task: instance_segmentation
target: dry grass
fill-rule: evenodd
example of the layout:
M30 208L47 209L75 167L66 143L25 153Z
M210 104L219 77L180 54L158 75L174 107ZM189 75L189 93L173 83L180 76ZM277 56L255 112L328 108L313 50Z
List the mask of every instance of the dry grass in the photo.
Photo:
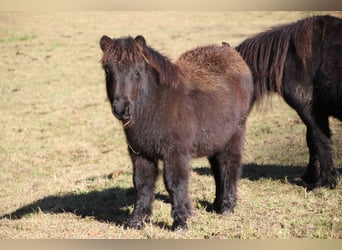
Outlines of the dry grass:
M244 155L245 171L239 185L239 201L234 215L227 218L207 211L214 197L214 183L207 160L201 159L194 160L190 192L193 199L194 214L189 223L190 230L182 235L168 231L171 224L170 205L162 180L158 180L152 221L143 232L124 228L132 208L133 200L131 166L126 150L125 139L119 123L112 117L105 93L104 74L99 63L101 52L98 46L98 39L104 34L115 37L142 34L153 47L174 59L184 51L198 45L228 41L233 47L250 35L277 24L293 21L316 13L296 12L144 12L59 12L41 13L1 12L0 17L0 73L1 77L0 120L0 215L9 214L16 218L0 218L0 238L331 238L342 238L342 184L335 190L320 190L315 193L308 193L299 181L308 160L308 152L305 142L305 128L294 111L288 108L280 98L274 98L272 106L253 112L249 118L246 150ZM335 149L335 163L341 170L342 160L342 127L340 122L331 119ZM342 13L332 13L341 17Z

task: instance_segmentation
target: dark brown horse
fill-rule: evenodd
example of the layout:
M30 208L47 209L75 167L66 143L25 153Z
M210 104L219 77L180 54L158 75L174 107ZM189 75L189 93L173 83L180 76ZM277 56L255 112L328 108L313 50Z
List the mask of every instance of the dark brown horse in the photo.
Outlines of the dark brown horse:
M264 95L271 92L275 92L281 95L288 104L297 112L307 128L307 143L310 154L310 158L307 170L303 177L303 181L307 183L309 188L324 187L335 188L337 184L337 178L338 174L333 162L332 155L331 136L328 117L333 116L342 121L342 19L326 15L306 18L297 22L281 26L259 34L244 41L236 48L246 61L252 71L254 79L254 100L258 100Z
M199 47L183 54L174 65L168 58L148 46L142 36L112 39L104 35L99 42L103 51L102 66L106 73L107 94L115 117L122 121L133 166L133 180L136 193L133 215L127 226L139 229L144 228L144 222L151 216L155 184L158 173L158 160L164 161L164 182L171 198L173 223L172 230L187 229L186 221L191 213L192 207L188 194L188 183L191 158L205 156L209 159L215 179L216 195L214 206L217 212L227 214L232 213L237 201L236 191L241 169L241 153L244 141L246 120L252 106L253 84L251 72L239 53L228 45Z

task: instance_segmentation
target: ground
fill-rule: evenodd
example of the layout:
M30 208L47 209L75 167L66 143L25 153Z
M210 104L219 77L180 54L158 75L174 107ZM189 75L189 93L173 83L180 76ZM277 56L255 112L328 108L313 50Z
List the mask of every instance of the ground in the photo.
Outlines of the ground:
M194 214L189 221L189 230L182 234L175 234L169 230L172 223L169 199L161 178L158 179L153 218L144 231L130 230L125 227L133 207L132 168L120 123L112 116L109 104L106 99L104 73L100 65L101 51L98 44L100 37L105 34L114 37L143 35L149 45L174 60L183 52L199 45L226 42L235 47L247 37L275 25L291 22L307 16L328 12L99 12L0 12L0 170L0 216L8 215L0 219L0 238L184 238L319 238L342 239L342 189L341 180L335 190L322 189L315 192L307 192L300 180L308 161L308 151L305 140L305 127L295 112L287 106L281 98L275 96L265 101L261 107L253 111L248 120L246 143L243 161L245 166L243 175L238 187L239 200L234 214L226 217L210 212L215 189L208 162L204 159L194 159L190 183L190 194L193 200ZM341 174L342 158L342 123L331 118L334 147L334 161ZM341 11L329 13L341 17Z

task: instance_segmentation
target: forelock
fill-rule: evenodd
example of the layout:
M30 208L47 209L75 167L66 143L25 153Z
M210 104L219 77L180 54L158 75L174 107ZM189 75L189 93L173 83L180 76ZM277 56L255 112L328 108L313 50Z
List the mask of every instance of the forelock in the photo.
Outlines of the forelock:
M118 65L130 65L139 61L142 57L139 48L136 43L132 37L128 37L126 38L122 38L113 40L113 41L107 48L104 52L102 57L101 62L103 66L111 62Z

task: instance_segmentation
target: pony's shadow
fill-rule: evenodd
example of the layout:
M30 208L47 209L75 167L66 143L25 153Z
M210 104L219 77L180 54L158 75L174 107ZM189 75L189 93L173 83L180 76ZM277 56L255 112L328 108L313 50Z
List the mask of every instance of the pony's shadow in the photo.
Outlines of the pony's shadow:
M301 182L301 176L305 171L305 167L301 166L293 166L271 165L260 165L253 163L248 164L244 165L242 174L241 178L245 178L252 181L256 181L263 178L275 180L285 181L289 183L301 186L305 185ZM212 175L210 167L198 167L193 169L194 172L200 175Z
M129 216L129 208L134 202L134 189L125 189L118 187L111 188L101 191L93 191L86 193L71 193L63 195L53 195L45 197L22 207L8 214L1 216L0 219L4 218L15 219L20 219L30 214L39 212L55 214L62 213L72 213L83 218L86 217L94 217L96 220L113 223L112 222L122 226Z
M64 213L72 213L83 218L90 217L102 222L111 223L127 228L127 222L131 215L132 206L134 202L135 192L133 188L127 188L116 187L98 191L93 191L86 193L72 193L61 195L53 195L45 197L22 207L10 213L0 216L0 220L5 218L10 219L20 219L34 213L40 213L40 212L53 214ZM159 193L154 197L166 203L170 203L168 196ZM171 229L171 226L167 225L167 222L158 221L152 223L161 228Z
M45 197L22 207L8 214L2 215L0 219L8 218L9 219L20 219L30 214L39 212L55 214L68 212L74 214L83 218L87 217L91 217L101 222L114 223L119 226L127 227L127 222L131 215L132 206L134 202L135 192L133 188L127 188L116 187L99 191L93 191L86 193L77 193L77 192L61 195L53 195ZM301 180L300 175L305 172L305 167L297 166L260 165L255 164L248 164L244 166L242 177L254 181L264 178L282 181L296 185L305 186ZM192 170L199 175L212 175L210 167L197 167ZM214 208L209 201L203 200L198 201L207 211L212 212ZM166 203L170 203L169 196L159 193L154 197ZM159 221L152 224L164 229L171 229L167 222ZM341 167L338 170L341 175Z
M311 188L302 181L301 177L306 170L306 166L295 166L273 165L260 165L253 163L251 163L244 165L242 174L241 179L247 179L253 181L257 181L261 179L265 179L278 180L281 182L299 186L307 188L308 191ZM193 169L194 172L200 175L212 175L211 167L198 167ZM204 206L208 212L212 212L214 209L212 203L206 200L200 200L199 202L203 208ZM337 168L339 175L342 175L342 168Z

